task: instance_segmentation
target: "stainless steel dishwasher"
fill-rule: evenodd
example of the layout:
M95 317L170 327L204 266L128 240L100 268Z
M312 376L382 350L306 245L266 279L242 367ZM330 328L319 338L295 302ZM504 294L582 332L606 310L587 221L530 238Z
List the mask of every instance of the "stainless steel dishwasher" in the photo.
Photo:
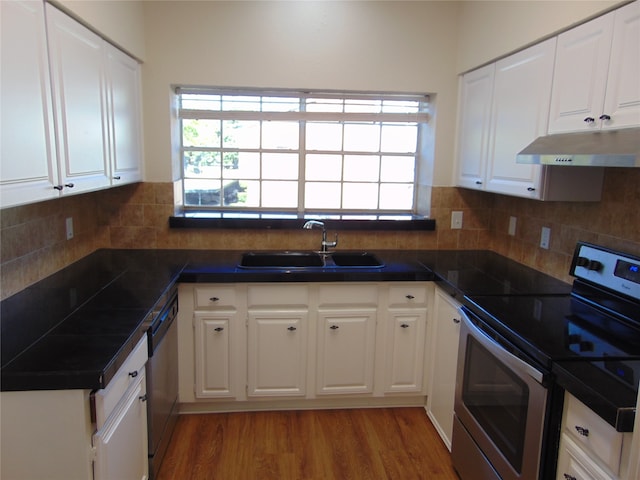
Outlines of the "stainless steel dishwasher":
M178 310L177 287L173 286L158 303L159 307L148 330L149 352L149 360L147 364L147 397L149 476L150 480L156 477L171 438L177 420L178 376L178 355L177 324L176 320Z

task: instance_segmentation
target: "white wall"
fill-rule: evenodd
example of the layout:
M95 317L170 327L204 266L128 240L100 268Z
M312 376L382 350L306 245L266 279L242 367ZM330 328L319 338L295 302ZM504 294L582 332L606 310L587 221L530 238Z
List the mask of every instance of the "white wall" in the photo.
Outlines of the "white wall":
M469 70L528 45L606 11L613 7L628 2L617 0L588 1L572 0L557 1L525 0L521 1L463 1L459 25L460 33L457 67L459 73Z
M176 84L256 87L419 92L436 93L436 115L434 185L452 185L457 97L457 74L476 67L624 2L611 0L591 1L419 1L233 1L229 2L176 0L160 1L58 0L143 60L143 81L145 136L145 181L171 181L180 167L171 165L171 87ZM144 30L138 25L141 15L144 21Z
M111 0L48 0L53 4L79 19L113 43L141 61L145 59L145 49L142 2L138 0L115 1Z
M206 2L164 1L144 3L147 55L143 68L146 168L145 179L149 181L169 181L172 177L170 166L170 124L171 88L173 84L378 91L392 91L437 93L437 116L435 185L450 184L457 95L456 67L458 2L378 2L272 1Z

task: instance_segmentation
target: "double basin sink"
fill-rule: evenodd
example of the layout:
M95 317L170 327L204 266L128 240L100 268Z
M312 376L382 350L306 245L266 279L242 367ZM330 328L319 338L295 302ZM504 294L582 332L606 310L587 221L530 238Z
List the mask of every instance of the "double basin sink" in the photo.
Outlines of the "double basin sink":
M380 268L385 266L374 254L366 252L334 252L326 253L307 251L284 251L282 252L248 252L243 254L238 267L244 269L293 269L342 268Z

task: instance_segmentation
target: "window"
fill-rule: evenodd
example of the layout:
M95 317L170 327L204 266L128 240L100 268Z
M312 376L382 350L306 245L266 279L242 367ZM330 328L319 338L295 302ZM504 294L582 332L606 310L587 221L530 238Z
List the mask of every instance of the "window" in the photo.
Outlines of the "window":
M420 137L426 127L428 96L279 92L258 92L191 89L178 89L185 208L196 210L341 214L358 213L411 213L415 211L416 183Z

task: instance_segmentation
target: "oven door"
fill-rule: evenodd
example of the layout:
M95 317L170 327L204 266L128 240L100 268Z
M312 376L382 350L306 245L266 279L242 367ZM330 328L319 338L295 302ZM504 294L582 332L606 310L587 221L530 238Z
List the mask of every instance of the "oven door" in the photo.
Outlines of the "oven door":
M498 478L504 480L527 479L539 479L543 434L548 392L543 385L544 374L514 354L514 347L463 307L455 398L455 425L452 443L452 454L454 465L463 480Z

